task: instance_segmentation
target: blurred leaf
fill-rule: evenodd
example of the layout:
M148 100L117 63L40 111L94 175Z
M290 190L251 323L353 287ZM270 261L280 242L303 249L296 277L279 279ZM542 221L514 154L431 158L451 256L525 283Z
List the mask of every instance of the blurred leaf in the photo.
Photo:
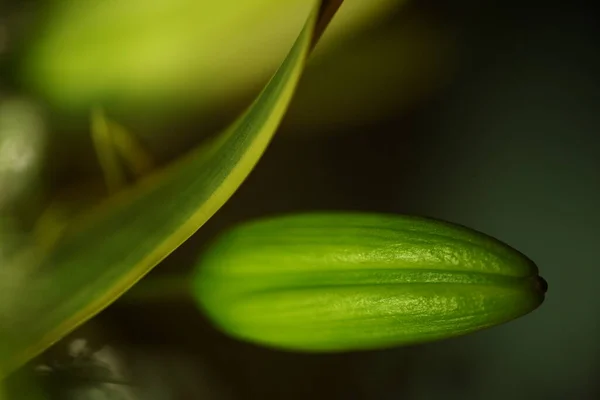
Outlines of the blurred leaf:
M249 109L235 122L215 139L210 146L204 146L182 158L165 169L143 180L137 185L114 196L70 225L60 241L38 261L34 271L29 273L26 284L18 286L19 297L5 305L0 315L0 376L4 376L37 355L78 326L99 312L121 295L204 224L231 196L251 171L264 151L280 122L292 97L310 50L314 45L341 1L332 0L323 3L315 1L315 8L285 61ZM21 269L17 264L2 265L3 271L18 274Z
M137 107L175 108L188 105L191 98L200 107L226 103L232 96L253 90L263 80L267 79L287 50L310 7L310 2L303 0L237 0L233 1L161 0L98 1L94 0L63 0L51 3L46 26L36 37L24 62L22 73L31 86L61 106L80 108L99 101L130 112ZM386 15L403 0L350 0L341 10L327 41L332 44L349 33L363 28L370 22Z
M39 180L43 164L47 135L42 116L39 109L31 103L25 100L12 98L0 101L0 213L6 212L12 205L21 201L28 195L39 186Z
M11 375L10 379L0 383L5 385L4 390L4 397L2 397L1 386L0 389L0 400L51 400L52 398L47 395L39 384L34 375L28 370L22 370L17 373Z

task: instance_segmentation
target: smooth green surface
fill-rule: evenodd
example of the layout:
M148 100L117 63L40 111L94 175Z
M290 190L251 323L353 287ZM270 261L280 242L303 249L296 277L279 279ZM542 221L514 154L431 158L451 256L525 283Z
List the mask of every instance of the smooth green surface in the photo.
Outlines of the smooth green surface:
M534 310L544 300L545 286L534 263L522 254L501 242L483 234L460 226L428 219L404 216L351 213L314 213L268 219L243 225L230 231L217 240L200 261L195 278L194 293L201 306L218 326L233 336L270 346L299 350L318 351L358 350L421 342L456 336L506 322Z
M38 265L28 265L27 279L20 279L16 297L3 306L0 316L0 378L35 356L104 308L127 290L207 221L236 190L252 169L262 154L278 126L290 101L310 50L333 14L322 10L333 11L339 3L314 1L315 7L304 29L280 68L249 109L233 125L214 140L211 146L204 146L166 169L148 177L132 188L121 192L73 223L59 242L46 253L37 256ZM22 275L21 264L1 265L6 276Z
M31 89L43 95L53 104L69 108L85 108L97 102L107 103L127 113L133 109L142 110L150 106L160 109L178 106L195 113L197 108L206 109L217 103L225 105L230 99L254 89L268 78L278 65L296 36L313 3L305 0L227 0L221 1L199 0L131 0L125 1L60 0L49 3L42 30L32 40L20 72ZM342 8L326 41L334 44L349 33L362 29L374 20L382 19L404 0L353 0ZM187 107L188 103L195 103L194 109Z

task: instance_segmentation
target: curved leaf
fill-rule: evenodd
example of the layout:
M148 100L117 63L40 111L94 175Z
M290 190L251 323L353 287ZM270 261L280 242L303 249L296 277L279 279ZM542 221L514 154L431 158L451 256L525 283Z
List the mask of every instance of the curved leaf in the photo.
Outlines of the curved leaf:
M258 161L280 123L296 87L309 53L341 2L337 1L316 1L314 10L284 62L252 105L232 126L217 137L210 146L203 146L162 171L150 176L131 189L123 191L72 224L55 247L44 255L19 291L20 297L13 300L0 314L0 377L4 376L41 352L114 301L197 230L229 199ZM17 268L11 264L2 268Z

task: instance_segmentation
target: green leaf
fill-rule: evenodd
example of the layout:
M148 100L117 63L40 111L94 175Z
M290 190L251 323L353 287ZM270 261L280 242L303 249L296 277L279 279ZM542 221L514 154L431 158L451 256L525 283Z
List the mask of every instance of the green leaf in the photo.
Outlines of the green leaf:
M163 114L165 109L207 112L216 105L225 105L233 99L247 94L268 78L288 49L311 6L311 2L304 0L249 0L221 1L199 0L145 0L111 1L85 0L56 0L51 2L42 18L43 23L42 33L33 36L19 72L30 89L45 96L54 105L78 109L87 105L110 100L109 109L123 112L142 111L151 106ZM340 38L364 29L374 22L386 16L406 0L353 0L341 9L323 41L324 45L334 45Z
M342 1L315 1L315 7L292 49L277 72L247 111L208 146L203 146L165 169L144 179L134 187L119 193L70 225L62 238L53 248L38 255L39 265L28 265L24 271L21 265L2 265L3 269L16 275L28 273L25 283L20 286L18 297L11 299L0 307L0 378L34 357L114 301L205 223L231 196L247 176L260 158L277 128L288 106L304 67L307 56ZM10 276L3 284L10 285Z
M534 263L520 252L497 240L477 231L441 221L409 216L339 212L335 213L312 213L270 218L243 224L222 235L202 256L196 270L193 292L199 304L216 325L234 337L272 347L313 352L364 350L438 340L465 334L507 322L533 311L543 302L547 286Z

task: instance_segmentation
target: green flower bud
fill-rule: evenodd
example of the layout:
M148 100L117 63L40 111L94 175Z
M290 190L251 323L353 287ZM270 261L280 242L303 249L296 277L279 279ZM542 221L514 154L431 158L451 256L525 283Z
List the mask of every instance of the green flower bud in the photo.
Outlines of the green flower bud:
M512 320L536 309L543 301L547 285L530 259L502 242L476 231L449 223L417 217L353 213L314 213L274 218L245 224L224 234L202 257L195 276L194 292L198 302L215 324L232 336L271 347L310 351L338 351L370 349L437 340L465 334Z

